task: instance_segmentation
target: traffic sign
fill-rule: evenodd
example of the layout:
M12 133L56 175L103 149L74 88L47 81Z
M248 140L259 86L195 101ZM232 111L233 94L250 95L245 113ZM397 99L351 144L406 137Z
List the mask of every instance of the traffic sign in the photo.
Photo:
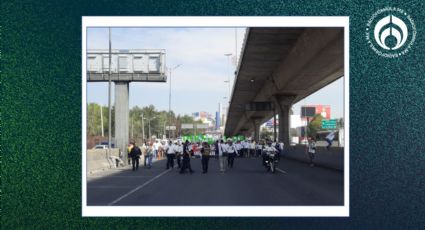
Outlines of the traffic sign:
M336 129L337 127L337 120L335 119L323 119L322 122L322 129Z

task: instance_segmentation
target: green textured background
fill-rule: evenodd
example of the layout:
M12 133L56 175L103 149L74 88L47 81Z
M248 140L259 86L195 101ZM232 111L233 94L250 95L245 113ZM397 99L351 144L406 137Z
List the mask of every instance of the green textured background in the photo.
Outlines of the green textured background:
M119 229L123 228L192 229L208 228L215 229L303 228L392 229L397 228L406 229L425 228L425 146L424 142L425 112L425 59L424 50L425 1L286 1L156 1L16 1L2 0L1 5L1 208L2 229L64 229ZM81 16L92 16L96 15L206 15L273 15L277 16L304 15L337 15L350 16L350 168L350 218L81 218ZM374 12L386 6L400 7L409 13L415 21L417 29L417 40L409 53L397 59L388 59L377 56L367 45L365 38L365 29L367 21Z

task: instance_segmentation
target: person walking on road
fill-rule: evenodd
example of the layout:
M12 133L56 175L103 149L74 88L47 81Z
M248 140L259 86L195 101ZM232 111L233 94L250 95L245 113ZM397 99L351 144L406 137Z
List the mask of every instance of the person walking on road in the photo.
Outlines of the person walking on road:
M178 167L179 168L181 168L182 164L183 151L183 147L180 141L177 142L176 151L176 159Z
M240 153L242 152L243 147L241 143L241 141L236 141L238 142L234 145L236 149L236 150L239 154L237 154L241 157L243 157L243 152L241 155Z
M310 166L313 167L314 165L313 161L315 157L316 151L316 144L314 138L312 138L314 137L310 138L308 145L308 153L310 160Z
M283 141L280 141L279 144L280 156L283 156L284 152L284 145Z
M211 150L209 144L207 142L203 142L202 146L200 152L201 150L202 163L203 173L207 173L208 171L208 165L210 156L210 152Z
M218 140L214 143L214 150L216 159L219 159L220 153L220 148L219 146L220 144Z
M132 144L133 146L130 153L129 154L131 158L132 162L132 169L133 171L138 170L139 164L139 159L142 153L139 147L133 142Z
M219 156L220 172L224 174L227 168L227 162L228 156L226 151L225 153L226 146L223 141L222 139L218 145L219 152Z
M231 139L228 139L228 143L227 146L226 151L228 155L228 166L229 168L233 168L234 162L234 158L238 155L238 151L235 145L234 146Z
M128 162L126 163L130 164L131 160L131 158L130 153L132 149L134 146L134 145L130 142L127 147L127 158Z
M250 141L249 146L249 157L252 158L250 157L255 157L256 151L256 144L255 140L251 140L253 141Z
M242 141L243 150L243 154L245 158L248 158L249 156L249 148L250 146L247 140L243 140L245 141Z
M333 131L327 135L325 139L326 140L328 144L326 148L327 148L328 151L332 145L333 140L335 137L335 132Z
M150 168L152 167L152 160L154 153L154 149L152 141L149 145L149 147L147 147L146 155L147 159L147 167Z
M158 157L158 153L159 147L160 145L158 140L156 140L154 144L153 142L153 156L156 160Z
M263 140L260 140L256 146L256 156L254 157L259 158L257 157L261 156L263 148L264 148Z
M190 174L192 174L194 172L191 167L190 162L190 154L189 145L189 141L186 141L183 147L183 164L180 171L180 174L182 174L186 172L186 169L189 169Z
M141 150L143 158L144 163L144 167L146 167L146 151L147 147L146 142L143 142L142 147L141 145Z
M166 169L173 168L174 168L174 160L177 146L170 140L168 146L165 147L166 154L167 156L167 160Z

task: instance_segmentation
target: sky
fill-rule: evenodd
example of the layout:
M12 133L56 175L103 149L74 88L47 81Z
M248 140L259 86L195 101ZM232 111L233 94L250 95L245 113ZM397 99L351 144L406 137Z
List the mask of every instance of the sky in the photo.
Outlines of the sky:
M218 103L226 104L229 89L227 81L230 75L230 84L233 89L235 65L225 54L236 53L239 60L245 32L245 28L112 28L111 37L112 49L166 49L166 65L170 68L181 65L172 71L172 94L171 109L181 115L190 115L194 112L204 111L214 114L218 109ZM130 82L129 104L131 108L135 106L143 107L152 104L159 110L168 110L169 100L169 82L164 83ZM331 105L331 118L338 118L343 116L343 80L339 79L293 106L294 114L300 114L300 106L304 104L320 104ZM108 49L108 28L87 28L87 49ZM108 104L108 82L100 83L87 83L87 100L89 104L93 102L104 105ZM112 87L112 104L114 100L114 87Z

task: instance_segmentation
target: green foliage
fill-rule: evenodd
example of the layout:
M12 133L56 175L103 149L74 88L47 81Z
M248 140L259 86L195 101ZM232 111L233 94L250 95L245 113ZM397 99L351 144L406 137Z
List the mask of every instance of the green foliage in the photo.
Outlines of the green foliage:
M260 139L273 139L273 131L268 130L267 128L263 127L260 132Z
M308 128L308 135L312 137L316 137L317 133L317 132L321 130L322 122L323 117L319 114L316 114L310 122L309 121Z
M108 121L109 123L108 108L109 107L105 106L101 107L101 106L95 103L90 103L87 107L87 135L90 136L101 136L102 132L102 124L103 126L104 132L104 136L108 136L109 129ZM112 122L111 126L112 130L112 134L114 134L114 123L115 111L113 106L112 109ZM102 112L102 117L101 115ZM102 118L103 115L103 119Z
M177 137L181 135L193 135L196 130L184 129L180 129L181 124L188 123L199 124L203 122L199 121L195 121L192 116L186 115L180 116L179 114L177 117L173 111L169 112L164 110L160 111L156 110L155 106L151 105L141 108L137 106L130 109L129 114L129 137L133 140L141 140L143 137L148 139L149 133L149 121L150 119L151 134L161 138L164 135ZM108 114L108 106L101 106L95 103L91 103L87 105L87 136L101 136L102 132L101 111L103 116L103 122L104 136L108 137L108 123L109 119ZM114 136L114 123L115 111L112 107L112 136ZM170 125L171 126L177 126L176 131L167 131L165 127ZM201 134L203 130L197 130L197 134ZM144 120L142 123L142 116Z

